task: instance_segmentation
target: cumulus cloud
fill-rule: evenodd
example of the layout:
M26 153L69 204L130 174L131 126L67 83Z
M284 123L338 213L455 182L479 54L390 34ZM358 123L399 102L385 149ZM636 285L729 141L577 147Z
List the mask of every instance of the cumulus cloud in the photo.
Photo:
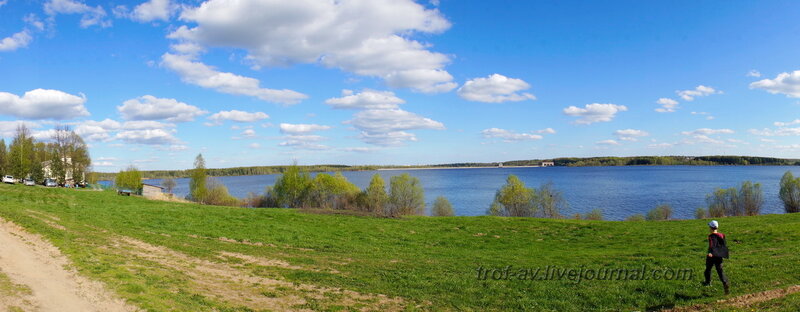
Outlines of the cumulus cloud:
M281 146L290 147L297 149L320 150L329 149L330 147L318 143L316 142L322 141L328 139L324 137L317 135L287 135L281 138L286 140L278 144Z
M85 107L86 97L82 94L79 96L69 94L59 90L41 89L36 89L26 92L22 97L6 92L0 92L0 115L8 115L20 118L35 119L54 119L58 120L71 119L77 117L90 115Z
M106 141L112 139L110 132L118 130L122 128L122 124L116 120L106 119L105 120L99 121L90 120L82 122L75 126L74 131L83 138L88 141Z
M429 50L430 45L409 38L416 33L440 33L449 28L450 24L437 9L428 9L412 0L336 1L301 0L297 1L263 0L239 1L227 0L208 0L198 6L184 9L180 16L181 20L192 23L193 27L182 26L170 34L170 38L209 46L242 48L248 52L247 59L259 66L285 66L295 64L316 63L364 76L383 78L390 87L409 88L422 92L432 93L449 91L456 87L451 75L442 68L450 61L449 56Z
M604 146L613 146L620 145L620 143L614 140L610 139L606 140L604 140L596 142L597 145Z
M197 107L169 98L159 98L149 95L143 96L125 101L122 106L118 106L117 109L124 120L164 120L172 122L184 122L193 121L195 117L209 113L206 111L202 110Z
M630 129L624 129L622 130L618 130L614 131L613 135L615 135L619 140L626 141L636 141L642 137L649 136L648 132L642 130Z
M390 109L399 107L400 103L404 105L405 101L396 96L393 92L387 91L377 91L368 89L356 94L351 90L345 90L342 91L342 97L338 98L331 98L326 100L325 103L337 109Z
M646 147L656 149L669 148L674 146L676 144L670 143L653 143L655 144L650 144Z
M373 152L379 150L379 148L371 147L348 147L344 148L339 149L347 152L351 152L366 153Z
M557 132L554 129L550 128L546 128L544 129L539 130L535 131L538 133L547 134L554 134Z
M80 27L85 28L92 26L108 27L112 24L110 20L106 19L106 12L101 5L93 7L87 5L80 1L70 0L50 0L45 3L44 8L45 13L50 17L51 22L54 21L55 16L59 14L81 14Z
M406 111L399 109L385 109L381 110L367 110L361 111L355 114L354 119L344 122L353 126L357 129L361 131L360 137L362 141L371 144L387 146L392 145L399 145L405 141L417 141L416 136L411 133L405 132L406 130L425 129L430 129L441 130L445 129L444 125L440 122Z
M326 125L308 124L297 124L281 123L279 126L281 133L288 134L305 134L314 132L318 131L322 131L331 129L331 127Z
M279 90L275 89L262 88L258 79L238 75L231 73L218 71L212 67L195 60L193 55L165 53L162 57L162 65L176 72L184 82L206 88L213 89L219 92L230 94L251 96L265 101L286 104L295 104L309 97L306 95L292 90L284 89Z
M118 17L122 17L129 18L135 21L142 22L150 22L158 20L164 21L168 21L174 12L177 10L178 6L169 0L152 0L145 2L138 5L130 12L127 7L122 5L118 6L113 10L115 15Z
M719 129L701 128L696 130L688 131L684 131L680 134L685 135L691 137L682 141L682 143L687 144L724 144L725 141L718 139L710 137L710 135L721 134L731 134L736 133L730 129Z
M39 128L41 125L35 122L23 121L16 120L18 121L0 121L0 138L10 138L14 136L17 128L21 125L25 125L27 128L32 129ZM6 144L11 144L7 140Z
M800 124L800 119L795 119L795 120L788 122L775 122L774 125L779 127L783 127L793 125Z
M660 98L655 102L660 105L661 105L661 107L654 110L657 112L663 113L670 112L675 112L676 109L678 105L678 102L670 98Z
M254 122L265 119L269 118L268 114L261 112L247 112L237 110L233 110L229 111L221 111L212 115L207 118L213 121L216 126L227 120L237 122L243 123Z
M707 112L691 112L692 115L698 115L705 116L706 121L707 120L711 120L715 119L715 117L711 115Z
M762 89L772 94L776 94L780 93L792 98L800 98L800 70L797 70L790 73L785 72L780 74L774 79L765 79L751 83L749 86L752 89Z
M783 128L775 129L776 130L765 128L761 130L755 129L751 129L748 131L752 134L760 136L800 136L800 127L795 128L781 127Z
M163 129L146 129L142 130L129 130L118 132L115 138L127 143L151 145L167 145L181 143L178 139L174 137L172 133Z
M691 90L679 90L675 93L684 100L687 101L693 101L697 97L706 96L714 94L721 94L722 92L714 89L714 88L702 85L698 85L695 89Z
M460 97L467 100L472 101L491 103L500 103L510 101L515 101L534 100L537 98L532 94L519 91L530 89L530 85L521 79L509 78L499 74L493 74L484 78L475 78L466 82L457 92Z
M511 142L527 140L539 140L543 138L543 136L537 134L523 133L518 133L508 130L497 128L489 128L481 131L482 135L486 138L494 138L501 139L505 142Z
M609 122L615 117L618 112L627 111L627 107L623 105L594 103L592 104L587 104L583 109L575 106L569 106L563 110L564 114L571 116L581 117L574 122L578 124L589 124L597 122Z
M757 70L750 70L746 75L746 76L751 77L761 77L761 73Z
M29 30L25 29L21 31L11 35L11 36L0 39L0 52L7 51L13 51L22 48L27 47L32 40L33 39Z

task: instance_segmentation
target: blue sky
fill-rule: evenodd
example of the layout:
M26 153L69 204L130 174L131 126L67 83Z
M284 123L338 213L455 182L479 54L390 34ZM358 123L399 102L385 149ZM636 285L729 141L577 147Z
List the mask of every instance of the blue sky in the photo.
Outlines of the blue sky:
M331 1L228 0L120 2L61 0L40 1L0 0L0 136L9 138L17 124L24 121L44 141L57 123L69 125L89 141L96 171L116 171L133 163L141 169L180 169L190 167L195 154L203 153L210 167L300 164L420 164L462 162L482 162L556 157L719 154L799 157L800 141L800 3L793 1L612 1L411 1L407 0Z

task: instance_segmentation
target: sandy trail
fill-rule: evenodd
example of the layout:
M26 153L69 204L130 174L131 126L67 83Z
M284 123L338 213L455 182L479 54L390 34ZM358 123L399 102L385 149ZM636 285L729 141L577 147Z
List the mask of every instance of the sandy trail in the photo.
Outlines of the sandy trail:
M123 300L115 298L101 283L87 279L71 269L67 269L69 262L60 252L58 248L50 244L37 235L33 235L17 225L0 218L0 272L8 276L13 283L29 288L31 292L22 298L4 298L0 293L0 311L4 311L12 305L25 311L61 311L65 312L78 311L136 311L139 309L126 304ZM19 302L24 302L25 306L18 306Z

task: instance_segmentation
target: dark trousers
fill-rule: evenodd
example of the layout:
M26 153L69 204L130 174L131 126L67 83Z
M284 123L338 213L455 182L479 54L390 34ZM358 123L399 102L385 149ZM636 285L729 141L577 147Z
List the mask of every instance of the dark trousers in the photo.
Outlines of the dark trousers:
M723 258L719 257L706 257L706 268L704 272L705 282L708 285L711 281L711 267L715 267L720 279L724 285L728 285L728 280L724 273L723 268Z

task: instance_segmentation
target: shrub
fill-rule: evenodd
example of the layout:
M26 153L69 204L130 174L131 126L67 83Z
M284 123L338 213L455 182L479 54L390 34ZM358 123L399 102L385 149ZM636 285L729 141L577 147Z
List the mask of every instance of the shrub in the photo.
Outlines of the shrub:
M625 221L645 221L645 216L641 214L635 214L626 218Z
M670 220L672 216L672 207L667 204L661 204L656 207L648 212L646 216L646 220L651 221L657 221Z
M207 191L205 197L203 201L205 204L223 206L239 206L240 202L238 198L230 195L227 188L222 183L215 179L209 178L206 183L207 187Z
M190 184L189 182L190 193L188 197L192 200L197 202L204 203L207 190L208 190L206 183L207 183L207 170L205 167L205 162L202 154L197 154L194 164L195 168L191 170L190 177Z
M586 214L584 217L585 220L603 220L603 218L602 211L599 209L593 209L593 210Z
M761 208L763 205L763 193L759 183L753 183L749 181L745 181L741 185L739 189L735 188L724 189L718 188L712 194L707 195L706 200L708 204L708 217L714 217L733 216L756 215L760 213Z
M763 205L763 194L760 183L753 183L749 181L742 182L742 184L739 191L738 204L742 206L737 208L737 211L741 211L745 216L752 216L760 214L760 211Z
M567 203L560 191L554 189L552 183L547 183L542 185L536 193L535 199L536 203L535 213L539 216L545 218L562 218L561 212L567 208Z
M394 217L403 215L424 214L425 208L424 193L419 179L405 173L401 175L390 178L390 192L385 214L390 217Z
M136 194L141 194L142 190L142 183L141 172L134 166L129 166L126 170L120 171L117 175L115 179L115 184L118 189L126 189L131 191Z
M453 208L451 204L447 198L443 196L438 196L433 205L432 212L432 216L454 216L454 212Z
M172 178L167 178L163 180L161 184L165 189L167 192L171 194L174 189L177 185L176 181Z
M288 167L284 173L275 182L272 193L279 207L298 208L303 207L312 180L307 172L301 172L300 168L295 163L292 166Z
M707 210L705 208L701 207L700 207L695 210L695 218L698 219L703 219L707 218L708 214Z
M785 213L795 213L800 212L800 177L796 178L792 175L791 171L787 171L783 176L780 182L780 187L779 196L784 205Z
M306 198L303 202L302 206L306 208L341 209L348 209L354 207L356 196L361 190L349 181L340 172L333 176L325 173L319 173L311 182L307 191Z

